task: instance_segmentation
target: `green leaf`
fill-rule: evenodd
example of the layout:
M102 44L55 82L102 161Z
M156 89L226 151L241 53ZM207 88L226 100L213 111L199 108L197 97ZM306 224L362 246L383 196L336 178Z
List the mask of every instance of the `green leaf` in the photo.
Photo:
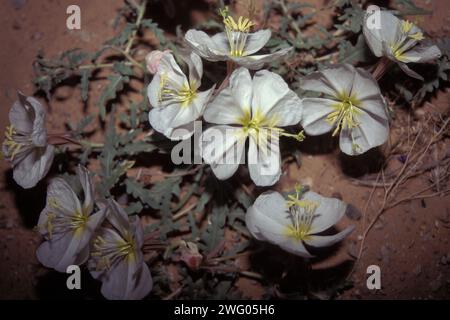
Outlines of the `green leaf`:
M349 41L345 40L341 42L338 46L339 50L339 62L343 63L356 64L360 62L365 62L369 61L370 57L371 57L370 50L366 44L364 37L361 33L357 39L357 43L353 46Z
M210 220L206 229L202 236L202 240L206 247L206 252L209 252L216 248L219 243L223 240L224 234L224 228L226 220L228 208L225 204L220 206L215 206L212 211L210 215Z
M145 28L149 29L152 33L153 32L156 37L159 41L161 45L165 45L167 41L165 37L164 32L161 28L159 28L157 23L153 22L153 20L151 19L143 19L141 23L141 25Z
M106 105L109 100L116 98L116 93L124 89L124 84L129 82L129 77L121 75L112 75L108 77L109 82L103 91L98 102L98 106L100 107L100 114L103 121L106 115Z
M134 74L133 69L129 66L123 62L117 62L113 64L113 69L115 72L124 76L133 76Z
M415 5L412 0L394 0L395 5L399 7L402 15L427 15L432 13L432 11L426 10Z
M106 42L107 45L122 46L126 43L136 29L136 24L132 23L128 23L122 31L122 32Z
M81 73L81 78L80 82L81 90L81 95L82 99L84 102L87 101L89 93L89 80L92 74L92 70L88 69L82 69L80 73Z

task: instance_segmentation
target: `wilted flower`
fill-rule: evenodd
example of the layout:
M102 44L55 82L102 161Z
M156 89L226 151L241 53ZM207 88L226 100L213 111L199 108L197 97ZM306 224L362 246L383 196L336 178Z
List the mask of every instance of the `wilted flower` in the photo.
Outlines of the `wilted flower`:
M380 28L372 27L368 26L367 21L371 15L367 13L363 25L363 32L367 42L373 53L378 57L384 56L397 63L404 72L412 77L423 80L424 78L409 68L406 64L411 62L416 63L422 63L431 61L440 57L441 53L437 46L429 44L423 42L424 38L422 31L412 23L408 21L399 19L391 13L386 11L377 11L380 15Z
M152 74L156 73L160 64L161 60L165 53L171 52L169 51L171 50L166 50L162 51L158 50L154 50L147 54L145 58L147 70Z
M31 97L27 97L18 92L18 100L13 105L9 113L10 126L7 127L5 133L5 139L3 143L3 152L5 159L12 163L13 171L13 177L16 182L24 188L32 188L47 174L51 166L54 155L54 146L47 144L47 133L45 127L45 111L41 104L35 99Z
M280 76L274 73L264 70L258 71L252 79L248 70L240 67L231 74L229 87L220 92L214 100L205 110L204 119L209 122L220 125L207 129L202 135L202 155L206 163L210 164L215 175L220 179L226 179L232 176L241 162L247 138L250 138L248 156L248 165L251 178L258 186L272 185L277 182L281 174L279 144L278 145L279 135L293 137L299 140L303 138L302 133L294 135L286 133L281 127L295 125L300 121L302 110L301 101Z
M84 201L82 205L75 193L66 181L61 178L56 178L52 179L47 191L47 203L40 215L37 228L40 233L45 237L46 241L41 244L36 252L38 260L46 267L53 268L60 272L66 272L66 268L70 265L81 265L88 259L89 253L89 244L96 228L100 225L104 218L104 209L93 214L94 202L94 193L93 186L86 168L79 166L77 172L79 178L84 192Z
M298 187L296 196L290 195L287 201L280 193L272 191L261 194L256 200L254 204L249 208L246 214L246 223L247 227L251 233L256 239L266 241L276 245L289 252L304 257L313 257L305 247L305 244L314 247L323 247L330 246L340 241L353 231L354 226L350 226L338 233L333 235L319 235L324 231L330 228L338 222L343 216L347 207L341 200L323 197L314 192L309 191L301 195Z
M128 217L127 213L120 206L116 201L110 200L107 206L107 220L111 225L111 227L101 227L97 232L92 244L92 250L91 257L88 263L88 267L92 276L102 282L101 292L108 299L133 300L144 298L152 289L153 282L149 269L144 260L141 249L143 244L143 231L139 218L136 216Z
M172 140L177 140L189 138L193 134L194 128L194 121L202 115L205 106L213 92L214 87L204 92L197 91L201 84L201 79L203 72L203 66L200 57L193 53L183 57L189 68L189 81L181 70L171 53L164 52L156 73L148 87L148 96L150 103L153 107L149 114L149 120L152 127Z
M181 254L180 259L182 261L187 265L189 269L194 270L198 270L203 260L203 256L200 253L198 248L196 244L192 242L188 242L182 241L180 245L180 250Z
M319 135L333 130L333 135L340 133L340 150L349 155L357 155L382 144L386 141L389 133L389 126L385 103L377 83L367 71L347 64L333 66L318 72L313 73L304 78L301 84L302 89L324 93L324 98L303 98L303 114L301 123L308 135Z
M260 69L263 65L274 61L285 56L292 48L285 48L271 54L252 55L262 49L269 40L272 32L269 29L261 30L254 33L249 32L254 24L249 18L240 17L236 20L228 14L228 10L221 10L226 31L217 34L212 37L208 36L205 32L196 30L188 30L185 36L185 40L195 52L205 59L211 61L223 61L230 60L241 66L251 69Z

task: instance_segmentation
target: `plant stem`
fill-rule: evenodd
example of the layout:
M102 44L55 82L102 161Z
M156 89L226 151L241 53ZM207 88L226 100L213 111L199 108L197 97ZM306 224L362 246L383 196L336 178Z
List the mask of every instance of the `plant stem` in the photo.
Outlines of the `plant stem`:
M147 0L143 0L141 5L138 9L138 16L135 25L136 25L136 29L133 31L131 36L124 51L127 55L129 53L131 49L141 23L145 13L147 4Z

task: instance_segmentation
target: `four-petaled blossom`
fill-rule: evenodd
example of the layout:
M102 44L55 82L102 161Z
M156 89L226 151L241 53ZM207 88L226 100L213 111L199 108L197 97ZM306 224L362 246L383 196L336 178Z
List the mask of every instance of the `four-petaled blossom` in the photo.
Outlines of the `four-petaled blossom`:
M129 218L124 210L118 203L113 200L109 200L107 207L107 220L111 226L99 228L92 243L92 251L90 260L88 262L88 267L92 276L102 281L101 293L108 299L133 300L142 299L151 291L153 284L152 278L149 269L144 260L143 254L141 250L143 243L143 230L139 218L135 216Z
M100 225L104 218L105 214L103 209L93 214L94 204L94 190L89 176L89 172L83 167L79 166L76 170L84 192L84 201L82 205L75 193L66 181L61 178L55 178L51 180L47 192L47 203L40 215L37 228L40 233L45 237L46 241L41 244L36 252L38 260L45 266L56 270L60 272L66 272L66 268L70 265L81 265L88 259L90 242L96 228Z
M194 133L194 121L201 116L208 101L213 92L214 87L204 92L197 91L201 84L201 79L203 72L203 66L200 57L194 53L182 56L189 68L189 80L184 74L176 62L172 54L168 52L164 52L160 62L156 73L148 87L148 98L153 108L149 114L149 120L152 127L172 140L188 139Z
M302 104L298 96L293 92L279 75L265 70L258 71L252 79L248 70L244 68L239 68L232 73L229 86L220 92L206 109L203 117L209 123L220 124L204 131L202 135L202 156L206 163L210 164L215 175L220 179L226 179L232 176L238 168L243 158L246 141L249 137L248 164L250 176L256 185L261 186L272 185L277 182L281 174L280 162L279 135L294 137L299 140L303 138L301 133L295 135L286 133L281 127L296 125L300 120L302 112Z
M425 63L439 58L441 54L440 49L435 45L423 42L424 38L422 31L412 23L408 21L399 19L391 13L386 11L379 11L380 17L380 28L367 26L367 20L370 18L370 14L366 14L363 26L363 31L368 45L374 54L378 57L384 56L397 63L402 70L410 76L422 80L424 78L412 70L405 64L410 63Z
M377 83L367 71L345 64L330 67L321 71L312 73L304 78L301 84L301 89L315 91L325 95L321 98L303 98L303 114L301 123L306 133L310 135L319 135L333 130L333 136L340 132L340 150L349 155L356 155L361 154L372 148L383 144L387 139L389 132L389 125L385 102Z
M205 32L196 30L188 30L185 36L185 40L192 49L203 58L210 61L232 61L241 66L254 70L262 68L266 64L270 63L285 56L290 52L292 48L285 48L270 54L252 55L262 49L269 40L272 32L268 29L258 31L254 33L249 32L254 24L249 18L240 17L236 20L229 16L227 10L223 10L222 14L225 27L225 31L210 37Z
M311 253L306 249L305 244L309 246L318 248L330 246L340 241L353 231L354 226L349 226L339 233L332 235L319 235L324 231L330 228L338 222L343 216L347 207L341 200L323 197L315 192L309 191L300 196L298 188L296 196L290 195L287 200L279 193L274 191L270 191L260 195L246 213L246 223L247 227L251 233L256 239L269 242L276 245L289 252L302 257L308 258L312 257Z
M15 102L9 113L10 126L7 127L5 133L5 139L3 143L3 153L6 159L12 164L13 170L13 177L16 182L24 188L32 188L47 174L51 166L54 155L54 146L47 143L47 133L45 127L45 111L41 104L35 99L31 97L26 97L18 92L18 101Z

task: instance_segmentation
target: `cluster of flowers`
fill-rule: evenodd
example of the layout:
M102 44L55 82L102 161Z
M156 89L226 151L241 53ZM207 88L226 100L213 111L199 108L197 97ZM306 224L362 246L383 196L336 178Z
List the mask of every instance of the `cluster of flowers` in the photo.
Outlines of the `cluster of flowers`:
M148 98L153 108L149 113L149 121L153 128L172 140L190 139L194 132L194 121L201 118L212 125L202 133L202 157L219 179L227 179L235 173L245 153L247 139L250 178L259 186L272 186L281 177L281 162L278 142L281 135L302 141L304 133L290 134L283 127L301 125L307 134L317 136L331 131L333 136L339 134L339 144L342 151L349 155L358 155L385 142L390 132L386 104L376 81L368 71L346 64L335 65L309 75L302 79L301 89L321 93L319 98L300 98L279 75L266 70L255 71L253 78L249 70L257 70L289 53L290 47L271 54L254 54L264 47L271 35L270 29L251 33L252 21L241 17L235 21L225 9L222 13L226 31L211 37L201 31L189 30L184 37L191 50L181 55L190 70L187 78L170 52L154 51L147 56L147 68L154 76L148 87ZM112 199L95 201L94 189L88 170L80 166L77 171L84 193L83 204L69 185L61 178L53 178L48 186L46 206L39 217L38 228L45 240L37 250L37 257L43 265L64 272L69 265L86 263L93 277L102 281L102 294L108 299L139 299L145 297L152 289L152 279L142 254L143 230L138 217L128 217L124 210ZM254 237L277 245L287 251L303 257L313 257L305 246L320 247L329 246L343 239L353 230L351 226L334 235L320 235L343 218L346 206L342 201L323 197L311 191L304 192L301 187L296 187L296 192L285 198L278 192L270 191L261 194L246 213L246 225ZM6 129L3 154L12 163L15 181L24 188L31 188L47 174L53 160L54 146L49 143L45 126L45 110L38 101L19 93L19 99L13 106L9 114L11 125ZM427 62L440 56L439 48L421 42L424 38L422 32L412 24L397 18L384 10L381 14L381 29L368 29L364 22L364 34L368 44L375 55L397 63L410 76L421 78L405 64L411 62ZM211 61L228 61L230 66L238 65L219 88L199 92L203 71L202 58ZM224 142L212 139L215 132L226 133Z

